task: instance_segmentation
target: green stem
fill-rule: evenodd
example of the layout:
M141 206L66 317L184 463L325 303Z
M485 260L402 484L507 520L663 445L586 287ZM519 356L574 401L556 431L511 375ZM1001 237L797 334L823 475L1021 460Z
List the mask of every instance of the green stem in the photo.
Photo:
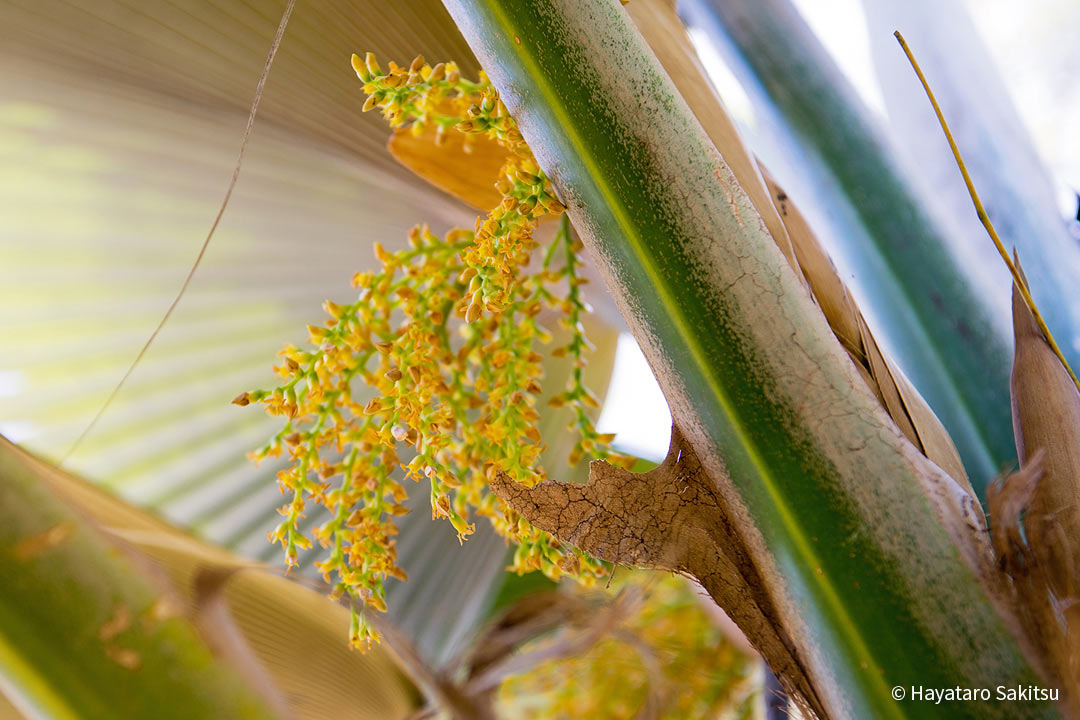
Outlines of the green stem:
M902 718L922 715L920 706L893 701L890 686L975 687L1035 683L1035 676L966 559L972 539L951 480L912 449L889 422L757 216L751 203L620 6L605 0L445 0L445 4L492 79L600 267L608 286L656 373L676 420L733 515L782 625L803 661L819 700L833 718ZM1052 707L981 703L957 708L957 717L1053 717Z
M30 708L46 717L67 718L270 718L274 716L238 674L213 656L191 622L177 612L178 603L156 586L130 556L111 545L80 516L54 497L35 460L0 437L0 643L0 683L20 708Z

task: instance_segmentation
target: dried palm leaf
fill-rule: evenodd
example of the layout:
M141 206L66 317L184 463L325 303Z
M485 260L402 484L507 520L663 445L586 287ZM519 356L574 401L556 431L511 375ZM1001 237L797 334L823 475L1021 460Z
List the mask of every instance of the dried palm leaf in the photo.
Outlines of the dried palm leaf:
M917 448L949 474L974 499L976 495L967 476L955 445L940 421L926 402L894 362L881 351L861 313L831 260L792 200L763 167L762 172L777 208L784 221L803 275L834 333L899 429Z
M1061 528L1064 535L1057 543L1053 537L1031 538L1032 544L1043 544L1042 552L1047 556L1053 589L1061 598L1076 596L1076 573L1080 568L1080 395L1072 379L1046 340L1018 289L1014 284L1013 309L1015 340L1014 361L1010 384L1017 448L1023 469L1037 453L1043 453L1042 474L1028 505L1029 518L1037 522L1031 532L1036 533L1040 517Z
M1002 568L1011 580L1016 612L1043 659L1044 671L1057 681L1074 712L1080 711L1080 580L1077 575L1080 559L1080 394L1068 372L1045 338L1017 285L1013 286L1013 313L1015 333L1014 364L1010 384L1017 449L1021 460L1021 470L1005 480L991 499L995 549Z

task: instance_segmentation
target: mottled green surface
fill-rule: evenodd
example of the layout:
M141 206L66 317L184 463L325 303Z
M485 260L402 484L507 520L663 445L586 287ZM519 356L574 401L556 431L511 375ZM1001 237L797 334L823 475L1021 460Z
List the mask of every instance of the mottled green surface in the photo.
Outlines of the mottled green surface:
M519 123L542 167L552 178L590 250L599 255L607 284L658 376L677 421L744 531L747 546L832 718L925 717L925 709L892 701L892 685L989 687L1034 682L1034 675L991 606L968 562L984 549L966 525L977 523L954 484L906 443L882 412L766 232L757 214L617 4L600 0L447 0L446 4ZM956 717L1053 717L1052 708L986 704L949 707Z
M237 674L214 658L189 621L175 615L178 602L167 603L128 556L112 546L59 501L8 442L0 438L0 612L0 685L20 709L32 708L44 717L137 719L258 718L274 717Z

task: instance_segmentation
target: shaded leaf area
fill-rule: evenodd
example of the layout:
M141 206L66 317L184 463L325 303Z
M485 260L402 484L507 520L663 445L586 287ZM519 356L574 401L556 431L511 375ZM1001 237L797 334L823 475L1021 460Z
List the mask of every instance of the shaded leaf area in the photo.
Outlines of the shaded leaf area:
M818 206L824 241L854 278L854 288L873 327L878 329L889 352L922 393L950 433L980 494L999 469L1015 459L1007 417L1008 343L1004 319L991 314L995 294L959 261L951 227L941 222L907 178L884 133L792 5L785 0L758 3L684 0L679 9L690 24L706 30L753 98L771 149L762 145L766 161L807 206Z

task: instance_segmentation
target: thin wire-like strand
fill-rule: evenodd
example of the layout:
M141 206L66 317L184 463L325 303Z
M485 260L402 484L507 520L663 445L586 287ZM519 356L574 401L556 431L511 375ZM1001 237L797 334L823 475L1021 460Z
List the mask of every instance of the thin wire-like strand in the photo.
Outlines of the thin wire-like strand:
M238 179L245 153L271 66L279 48L296 0L288 0L272 43L259 79L242 138L236 162L220 207L193 263L178 292L159 322L117 384L89 423L68 449L60 461L62 467L95 427L113 402L172 314L187 290L204 257L211 240L225 212Z
M1022 276L1006 250L983 205L942 112L930 87L913 54L900 31L894 31L895 36L913 68L924 89L949 144L956 163L962 175L980 221L993 241L996 248L1009 270L1023 298L1045 339L1068 373L1080 392L1080 383L1052 335L1036 305Z

